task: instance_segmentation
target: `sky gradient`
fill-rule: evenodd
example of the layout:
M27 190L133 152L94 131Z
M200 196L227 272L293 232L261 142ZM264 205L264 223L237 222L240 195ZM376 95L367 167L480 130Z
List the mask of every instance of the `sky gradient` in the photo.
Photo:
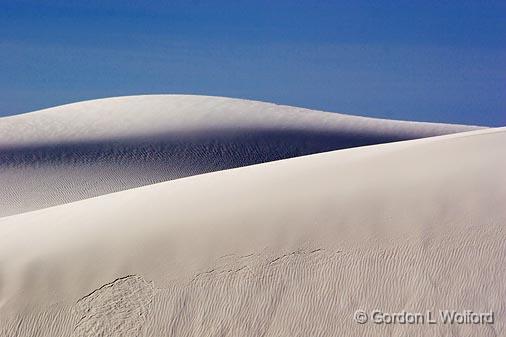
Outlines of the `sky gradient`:
M399 1L395 3L368 1L341 2L335 1L215 1L211 2L193 1L72 1L0 1L0 117L88 99L138 94L163 93L201 94L244 98L372 117L494 126L506 126L506 1Z

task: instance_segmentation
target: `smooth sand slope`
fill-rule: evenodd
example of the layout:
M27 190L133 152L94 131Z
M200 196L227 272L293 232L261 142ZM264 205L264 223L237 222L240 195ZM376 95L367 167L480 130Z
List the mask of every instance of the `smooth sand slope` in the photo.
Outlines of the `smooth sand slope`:
M503 205L506 198L506 128L501 128L330 152L190 177L138 188L0 219L0 336L395 336L506 336L506 210ZM491 325L445 324L394 325L356 324L352 318L356 309L419 312L443 310L494 311L495 323Z
M113 98L83 102L0 119L0 216L15 214L154 183L203 173L344 148L418 138L471 130L476 127L424 123L402 122L357 117L245 100L200 96L170 95L154 95Z

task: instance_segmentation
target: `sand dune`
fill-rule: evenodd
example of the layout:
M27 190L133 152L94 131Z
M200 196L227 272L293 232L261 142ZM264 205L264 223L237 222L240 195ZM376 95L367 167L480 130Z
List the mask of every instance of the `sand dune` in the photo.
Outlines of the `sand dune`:
M477 127L381 120L304 109L252 101L214 97L174 95L156 95L113 98L83 102L0 119L0 216L15 214L145 185L198 174L338 149L425 137L472 130Z
M506 152L506 128L473 131L451 135L329 152L211 173L146 186L17 215L0 218L0 336L425 336L506 336L506 229ZM223 99L196 98L206 109L185 97L171 98L159 97L158 114L168 113L163 102L177 101L187 121L146 122L145 130L190 129L195 122L208 132L207 122L217 123L215 113L221 115L218 129L237 118L250 118L255 127L263 125L264 117L249 115L261 109L269 123L306 130L328 130L330 135L344 128L367 136L380 134L407 138L451 131L445 127L366 120L324 113L318 121L310 122L313 111ZM2 138L11 129L6 148L19 149L19 144L35 144L49 136L54 143L121 137L137 119L135 114L126 116L109 130L102 130L101 120L92 132L83 114L95 101L2 120ZM495 324L412 325L358 324L352 320L357 309L389 312L439 310L494 311ZM51 135L61 109L68 113L69 121L78 117L82 130L63 121L59 134ZM144 98L103 101L118 107L127 102L139 112ZM133 173L125 173L119 164L117 175L131 188ZM56 163L40 161L43 170L63 164L66 157ZM62 177L88 162L63 169ZM2 201L16 192L3 190ZM15 129L24 124L28 130L16 134ZM114 120L125 110L114 110ZM20 122L33 118L33 126ZM7 205L11 213L21 208ZM200 116L192 121L194 108ZM38 127L48 125L46 134Z

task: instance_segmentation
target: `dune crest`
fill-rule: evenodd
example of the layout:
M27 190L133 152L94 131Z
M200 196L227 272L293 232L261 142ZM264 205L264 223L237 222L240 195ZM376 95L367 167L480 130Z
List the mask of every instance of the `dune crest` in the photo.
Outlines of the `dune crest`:
M16 116L0 118L0 199L2 203L0 216L16 214L169 180L210 172L333 150L433 136L478 129L470 126L392 121L344 115L253 101L216 97L181 95L149 95L112 98L75 103Z

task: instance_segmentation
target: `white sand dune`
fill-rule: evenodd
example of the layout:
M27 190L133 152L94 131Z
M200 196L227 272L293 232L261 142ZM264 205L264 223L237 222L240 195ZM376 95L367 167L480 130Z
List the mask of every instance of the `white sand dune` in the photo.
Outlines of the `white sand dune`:
M83 102L0 119L0 216L15 214L150 184L193 175L315 153L359 146L419 138L472 130L477 127L393 121L350 116L252 101L216 97L173 95L154 95L113 98Z
M329 152L194 176L124 191L0 219L0 336L424 336L506 336L506 210L503 205L506 198L506 128L500 128ZM357 324L352 317L357 309L391 312L453 310L494 311L495 324L419 324L413 325ZM305 111L282 107L286 114L271 113L285 123L305 126ZM240 104L242 117L259 107L276 107L259 103L197 98L217 105ZM355 121L347 116L323 116L327 130L339 129L341 120ZM413 132L409 124L373 124L371 132L382 125L396 135L400 127L408 136ZM58 138L85 137L63 125ZM126 122L107 131L120 136L128 127ZM44 119L58 112L50 109L31 116ZM34 131L24 142L30 144L39 135ZM152 127L164 130L172 122ZM177 99L184 106L187 98L181 97ZM60 108L72 112L72 106ZM293 115L293 122L284 122Z

